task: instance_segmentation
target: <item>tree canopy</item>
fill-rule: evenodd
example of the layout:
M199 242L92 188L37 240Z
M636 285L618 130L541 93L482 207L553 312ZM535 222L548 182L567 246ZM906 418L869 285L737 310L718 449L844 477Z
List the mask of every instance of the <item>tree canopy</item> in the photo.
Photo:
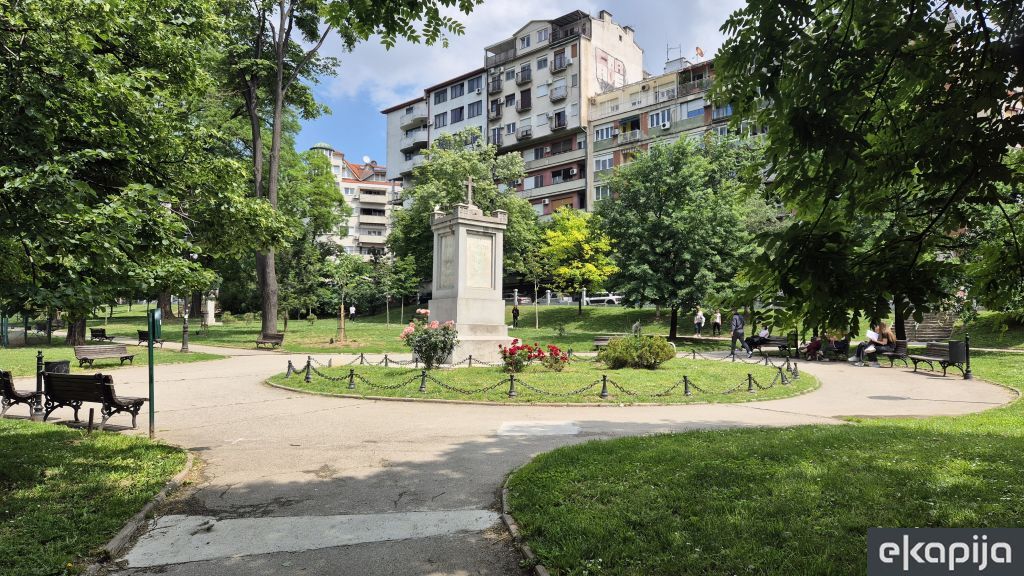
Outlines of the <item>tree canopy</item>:
M583 290L598 290L618 269L611 256L612 248L611 241L599 224L599 217L590 213L563 207L556 211L550 223L543 231L544 239L540 254L552 277L552 283L556 288L570 293L581 294ZM582 314L583 298L579 302L579 310Z

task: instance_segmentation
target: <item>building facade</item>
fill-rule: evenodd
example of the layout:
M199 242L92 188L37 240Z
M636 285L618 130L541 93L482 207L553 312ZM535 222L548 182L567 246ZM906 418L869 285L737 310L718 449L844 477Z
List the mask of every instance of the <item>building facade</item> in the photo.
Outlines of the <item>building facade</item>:
M399 182L387 179L387 169L371 160L358 164L347 160L344 153L334 150L330 145L320 143L311 148L326 155L330 160L335 181L352 211L347 227L347 235L330 234L325 237L339 244L346 253L359 255L368 260L386 253L386 239L391 230L392 211L399 209L393 201L402 193Z

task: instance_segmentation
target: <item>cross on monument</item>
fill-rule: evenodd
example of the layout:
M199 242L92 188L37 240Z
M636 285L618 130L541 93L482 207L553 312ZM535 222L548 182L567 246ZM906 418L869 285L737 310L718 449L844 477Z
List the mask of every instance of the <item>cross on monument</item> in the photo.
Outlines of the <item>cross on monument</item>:
M466 182L463 183L467 186L467 204L473 207L472 193L473 195L473 177L469 176Z

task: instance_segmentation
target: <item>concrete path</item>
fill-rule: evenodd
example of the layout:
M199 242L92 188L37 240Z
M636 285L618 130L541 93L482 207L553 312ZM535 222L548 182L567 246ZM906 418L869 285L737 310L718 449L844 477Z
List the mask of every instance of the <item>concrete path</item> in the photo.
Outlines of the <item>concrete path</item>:
M793 398L756 403L637 407L554 407L465 405L358 400L304 395L262 385L267 376L283 371L289 357L300 366L306 356L250 351L212 362L158 366L156 400L158 437L196 452L206 464L201 479L186 497L174 500L122 561L118 574L217 575L223 574L520 575L519 557L496 517L500 487L507 473L535 455L563 445L601 438L700 428L840 423L836 416L964 414L996 406L1014 398L1006 389L985 383L910 372L904 369L857 368L843 363L799 364L822 381L821 390ZM146 369L139 367L114 372L119 393L145 396ZM111 424L129 424L129 419L115 415ZM70 418L70 410L61 410L55 416ZM140 418L140 432L145 433L145 418Z

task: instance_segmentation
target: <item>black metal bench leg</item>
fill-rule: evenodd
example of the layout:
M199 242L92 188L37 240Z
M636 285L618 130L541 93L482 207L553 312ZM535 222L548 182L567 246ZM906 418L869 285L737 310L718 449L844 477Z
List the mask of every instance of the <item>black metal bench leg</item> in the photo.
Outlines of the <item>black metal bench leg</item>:
M5 400L1 401L0 402L0 406L2 406L2 410L0 410L0 418L3 418L5 414L8 410L13 404L9 403Z

